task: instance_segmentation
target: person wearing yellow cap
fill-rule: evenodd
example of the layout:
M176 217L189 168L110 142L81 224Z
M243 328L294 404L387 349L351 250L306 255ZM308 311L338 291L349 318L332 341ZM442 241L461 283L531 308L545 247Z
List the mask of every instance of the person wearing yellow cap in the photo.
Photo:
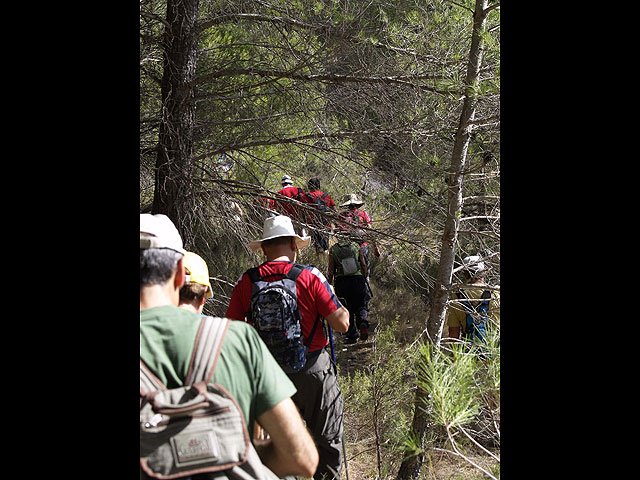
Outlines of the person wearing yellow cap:
M209 274L207 265L203 258L193 252L186 252L183 258L183 262L185 269L185 283L180 290L180 299L179 306L186 309L202 315L204 305L207 299L213 297L212 288L209 279Z

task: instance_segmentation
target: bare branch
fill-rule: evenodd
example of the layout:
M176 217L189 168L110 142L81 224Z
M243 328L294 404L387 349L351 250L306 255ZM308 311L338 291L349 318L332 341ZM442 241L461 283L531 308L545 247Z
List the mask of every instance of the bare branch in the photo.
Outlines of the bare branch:
M273 23L280 23L301 28L314 30L320 28L318 25L311 24L294 19L285 17L273 16L269 16L261 14L251 13L234 13L232 14L221 15L199 22L198 30L202 31L214 25L220 24L229 21L240 20L263 21Z
M280 78L287 78L300 80L337 83L357 83L380 84L396 84L429 91L440 94L448 94L456 92L442 90L428 85L413 83L422 80L434 80L443 78L439 75L418 75L372 76L361 76L334 74L295 74L284 71L277 71L257 69L249 69L233 68L220 70L206 74L196 78L191 85L193 87L197 85L213 79L227 76L248 75L252 75L266 77L270 76Z

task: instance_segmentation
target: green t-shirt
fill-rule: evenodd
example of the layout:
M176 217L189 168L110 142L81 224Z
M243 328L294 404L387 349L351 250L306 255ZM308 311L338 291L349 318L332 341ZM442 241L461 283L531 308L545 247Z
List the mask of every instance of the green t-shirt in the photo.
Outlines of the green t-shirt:
M220 384L230 392L239 404L247 422L250 435L253 435L253 421L260 415L296 392L296 388L277 363L253 327L242 321L232 321L227 331L212 382ZM183 384L183 380L186 376L196 336L201 319L199 315L174 306L161 306L140 311L140 357L145 363L168 388L174 388Z
M352 262L351 267L355 269L355 272L347 275L353 276L358 275L362 276L361 266L359 258L360 252L359 246L354 242L346 241L348 242L340 241L332 246L329 251L333 258L334 262L335 276L336 278L346 276L345 273L342 261L345 260Z

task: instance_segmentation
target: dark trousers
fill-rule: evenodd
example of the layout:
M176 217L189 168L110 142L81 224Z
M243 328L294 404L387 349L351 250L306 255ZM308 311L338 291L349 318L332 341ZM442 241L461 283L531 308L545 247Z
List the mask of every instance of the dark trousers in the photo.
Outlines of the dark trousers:
M328 480L334 479L334 472L336 472L335 479L339 480L342 461L343 418L343 398L337 380L336 374L328 352L324 349L317 357L309 360L301 372L288 374L298 391L292 397L314 439L319 453L319 464L313 479L320 480L324 477Z
M312 240L314 244L318 249L323 251L328 250L329 246L328 238L328 234L314 230L312 230L311 233Z
M352 275L350 276L340 276L335 279L335 292L337 297L343 299L349 312L350 322L349 329L346 337L357 338L358 334L357 330L363 328L369 328L367 317L367 305L369 297L365 278L361 275Z

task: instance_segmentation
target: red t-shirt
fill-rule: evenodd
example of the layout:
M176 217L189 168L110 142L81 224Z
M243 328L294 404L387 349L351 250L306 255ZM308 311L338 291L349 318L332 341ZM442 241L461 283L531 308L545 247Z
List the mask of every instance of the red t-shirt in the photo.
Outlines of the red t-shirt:
M354 210L350 210L344 211L339 214L339 218L347 221L354 224L363 226L368 227L371 225L371 219L365 211L356 209ZM350 225L343 223L339 223L339 227L348 230L353 227ZM360 246L368 245L364 241Z
M318 316L326 317L338 309L341 305L336 297L332 292L324 275L316 267L300 265L303 269L296 282L297 303L301 314L301 327L305 345ZM232 293L230 303L225 316L230 319L246 321L246 313L249 312L252 287L248 274L245 272L237 282ZM277 280L283 277L291 268L293 263L289 261L268 261L259 266L259 271L262 277L272 274L281 274L282 277L275 276L272 280ZM328 342L321 323L318 323L311 343L309 347L309 353L325 347Z
M275 206L277 210L281 212L284 215L288 216L293 219L298 219L298 213L296 207L292 204L279 201L276 200ZM303 202L304 190L290 185L283 188L276 193L293 199L297 199Z
M321 197L325 193L319 190L315 190L307 193L304 197L306 203L310 204L315 205L316 201L316 198ZM333 209L336 205L334 201L328 193L324 198L325 203L328 209ZM319 216L315 218L317 224L321 225L325 224L330 227L330 221L323 217ZM312 219L312 218L310 214L307 219L310 224Z

